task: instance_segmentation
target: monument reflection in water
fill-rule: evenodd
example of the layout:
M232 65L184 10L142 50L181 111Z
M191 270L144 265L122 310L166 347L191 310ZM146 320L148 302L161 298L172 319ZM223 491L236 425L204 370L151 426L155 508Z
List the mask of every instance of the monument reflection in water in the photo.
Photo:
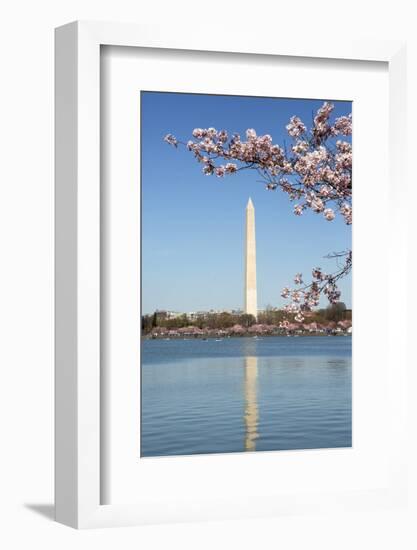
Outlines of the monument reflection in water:
M245 412L244 416L245 428L245 451L256 451L256 440L259 436L258 432L259 410L258 412L257 393L258 363L257 357L252 356L244 357L244 382L245 404Z

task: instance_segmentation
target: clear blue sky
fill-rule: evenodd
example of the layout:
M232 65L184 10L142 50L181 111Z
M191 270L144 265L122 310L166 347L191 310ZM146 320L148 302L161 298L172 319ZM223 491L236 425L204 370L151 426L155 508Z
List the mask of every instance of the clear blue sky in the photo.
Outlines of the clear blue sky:
M148 313L158 309L188 311L241 308L243 304L244 233L246 203L251 196L255 207L257 251L258 309L271 305L279 308L286 303L280 296L281 288L292 284L294 274L301 271L307 280L312 268L318 266L329 272L334 271L334 261L322 259L327 253L351 248L351 230L338 215L332 223L322 216L309 211L298 217L292 213L293 204L282 190L267 191L254 171L246 171L222 178L202 175L201 167L185 147L175 148L162 141L165 134L170 133L187 142L194 127L225 129L230 133L237 132L243 137L247 128L254 128L258 134L270 134L276 144L292 143L284 128L292 115L297 115L310 127L313 114L324 101L314 100L199 95L151 92L141 92L142 176L142 312ZM342 300L351 307L351 277L341 282ZM348 114L351 110L351 102L335 102L334 116Z

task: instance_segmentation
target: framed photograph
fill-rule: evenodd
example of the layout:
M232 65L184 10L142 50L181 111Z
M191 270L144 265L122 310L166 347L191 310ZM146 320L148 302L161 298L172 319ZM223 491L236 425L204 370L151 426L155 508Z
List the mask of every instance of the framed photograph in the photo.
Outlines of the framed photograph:
M249 45L243 33L222 35L220 42L192 33L130 25L76 22L56 30L56 518L76 528L259 516L337 509L401 506L406 499L405 446L406 341L404 327L407 301L398 299L406 273L406 248L399 246L407 228L400 207L404 177L405 71L404 43L385 41L353 42L335 46L317 42L268 38L260 33Z

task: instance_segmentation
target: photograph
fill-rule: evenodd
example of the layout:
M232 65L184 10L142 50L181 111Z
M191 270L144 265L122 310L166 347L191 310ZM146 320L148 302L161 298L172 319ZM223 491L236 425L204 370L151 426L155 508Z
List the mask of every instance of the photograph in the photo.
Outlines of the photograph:
M140 92L140 192L141 198L140 251L141 292L140 373L140 434L137 445L140 458L227 453L352 448L352 103L349 99L265 97L150 90Z

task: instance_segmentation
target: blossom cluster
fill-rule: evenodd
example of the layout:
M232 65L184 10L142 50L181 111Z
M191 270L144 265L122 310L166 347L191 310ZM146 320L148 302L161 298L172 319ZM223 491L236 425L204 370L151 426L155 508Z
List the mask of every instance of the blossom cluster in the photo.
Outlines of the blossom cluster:
M203 173L221 178L245 169L255 170L265 182L267 189L272 191L279 188L288 195L291 201L295 201L292 212L299 217L308 209L323 216L327 221L333 221L338 211L348 225L352 223L352 147L348 141L336 138L342 136L350 136L352 132L352 116L342 116L331 121L331 116L334 106L330 103L324 102L315 115L312 127L309 131L303 121L297 116L291 117L286 129L293 143L288 151L278 144L274 143L270 134L259 135L250 127L243 138L237 132L229 136L227 131L214 128L195 128L192 132L192 138L186 143L179 142L173 134L167 134L164 139L169 144L175 147L180 143L186 146L202 166Z
M327 274L319 267L312 269L312 279L310 283L304 284L301 272L297 273L294 278L295 288L293 289L286 287L282 290L281 295L284 299L288 299L291 301L284 307L287 312L294 315L295 321L300 322L304 321L303 313L319 305L320 295L322 294L326 296L330 304L334 304L339 301L341 294L337 284L340 279L345 276L351 271L352 263L352 254L351 250L335 254L330 257L343 258L344 262L337 272L331 274Z

